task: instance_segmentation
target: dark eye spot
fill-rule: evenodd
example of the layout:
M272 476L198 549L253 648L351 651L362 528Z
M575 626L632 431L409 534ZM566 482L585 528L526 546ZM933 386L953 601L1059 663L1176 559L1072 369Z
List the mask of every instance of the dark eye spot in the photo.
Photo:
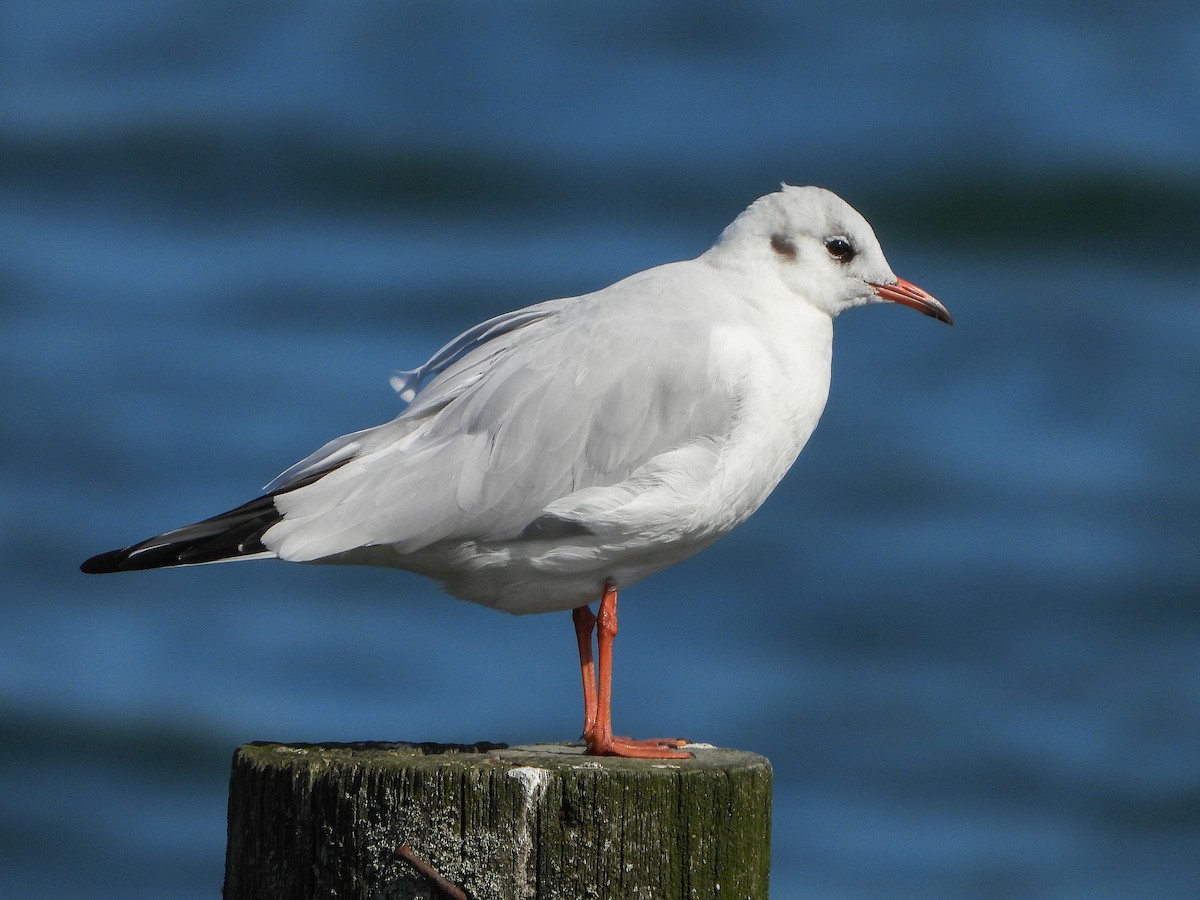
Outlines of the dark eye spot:
M787 237L781 233L777 233L771 236L770 244L773 250L779 255L788 259L794 259L797 255L797 249L795 244Z
M855 250L851 244L846 238L839 236L829 238L824 242L827 250L833 258L841 262L848 262L853 259L856 254Z

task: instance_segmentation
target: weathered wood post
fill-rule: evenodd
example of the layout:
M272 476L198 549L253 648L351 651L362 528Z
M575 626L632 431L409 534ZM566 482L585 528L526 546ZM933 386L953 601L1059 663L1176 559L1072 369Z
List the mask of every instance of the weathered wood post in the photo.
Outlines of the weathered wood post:
M765 757L742 751L693 746L694 760L637 760L587 757L577 745L549 745L311 744L252 743L238 748L233 759L224 897L228 900L279 900L325 898L439 898L452 896L395 853L403 842L472 900L630 900L768 900L771 768Z

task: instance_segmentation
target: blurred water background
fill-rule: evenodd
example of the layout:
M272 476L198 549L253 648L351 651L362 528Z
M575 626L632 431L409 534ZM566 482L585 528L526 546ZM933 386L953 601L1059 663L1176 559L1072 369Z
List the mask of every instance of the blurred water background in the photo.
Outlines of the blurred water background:
M385 379L482 318L544 298L587 292L649 265L699 254L746 204L784 180L834 188L873 222L895 270L943 299L959 321L953 330L898 307L856 310L839 319L832 396L822 424L796 468L755 519L706 554L623 593L616 691L616 727L627 734L673 733L768 754L776 769L773 897L1192 897L1200 895L1200 290L1200 5L1091 3L391 3L4 0L0 7L0 276L3 524L0 674L0 894L20 898L215 897L221 887L228 757L243 740L567 740L579 732L576 651L567 614L516 619L457 602L410 574L260 563L93 578L76 572L82 558L233 506L327 438L391 418L400 406Z

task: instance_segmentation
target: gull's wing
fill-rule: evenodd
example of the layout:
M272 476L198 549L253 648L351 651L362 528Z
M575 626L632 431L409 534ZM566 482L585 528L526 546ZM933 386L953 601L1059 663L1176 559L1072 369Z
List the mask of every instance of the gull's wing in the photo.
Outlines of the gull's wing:
M300 482L356 456L367 453L401 437L409 431L421 414L447 403L471 383L480 371L480 364L493 356L506 352L513 342L511 333L523 327L553 316L560 301L549 302L497 316L471 328L443 346L427 361L416 369L397 371L389 381L404 402L411 403L422 386L448 369L453 371L437 387L423 392L422 403L406 410L407 418L345 435L328 442L312 454L290 467L265 486L264 493L273 494L292 489Z
M336 440L283 475L275 503L284 518L263 536L266 546L288 560L312 560L386 543L407 554L444 540L500 541L553 535L563 528L587 528L587 510L604 508L670 476L660 462L665 453L710 454L730 430L736 405L731 388L712 376L710 320L685 288L690 280L675 278L670 293L653 290L653 271L638 276L638 290L628 290L631 279L592 295L547 303L486 322L449 344L415 374L434 375L395 421ZM329 474L290 490L291 482L333 465Z

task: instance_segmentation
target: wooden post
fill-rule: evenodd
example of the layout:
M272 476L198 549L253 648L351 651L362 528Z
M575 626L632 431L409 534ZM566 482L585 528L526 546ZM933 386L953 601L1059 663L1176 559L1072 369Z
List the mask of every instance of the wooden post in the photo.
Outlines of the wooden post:
M768 900L771 768L764 756L694 744L692 760L633 760L584 756L579 745L551 745L315 744L252 743L238 748L233 759L224 897L228 900L278 900L324 898L452 898L395 853L403 842L472 900L630 900Z

